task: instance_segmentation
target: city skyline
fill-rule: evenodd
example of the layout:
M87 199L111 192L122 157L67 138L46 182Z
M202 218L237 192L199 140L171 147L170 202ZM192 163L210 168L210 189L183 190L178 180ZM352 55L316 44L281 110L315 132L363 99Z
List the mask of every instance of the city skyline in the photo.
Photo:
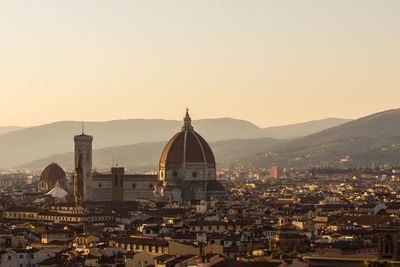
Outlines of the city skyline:
M84 266L153 267L241 267L400 266L400 81L400 0L247 0L113 0L10 0L0 2L0 257L0 267Z
M104 1L9 1L1 4L0 66L3 75L0 80L2 95L0 125L33 126L61 120L98 121L135 118L180 120L183 109L188 105L195 118L231 117L250 121L261 127L281 125L333 117L354 119L376 112L398 107L396 101L400 96L398 70L400 66L399 1L308 1L304 3L263 1L259 2L221 1L217 2L153 1L146 2L122 1L117 3Z

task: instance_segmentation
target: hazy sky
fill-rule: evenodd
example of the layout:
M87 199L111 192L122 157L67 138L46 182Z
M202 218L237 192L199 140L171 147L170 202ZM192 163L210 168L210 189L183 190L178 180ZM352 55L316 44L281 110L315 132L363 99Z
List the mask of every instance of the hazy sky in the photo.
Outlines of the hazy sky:
M61 120L105 120L131 118L152 118L181 119L188 104L193 118L231 117L249 120L260 126L279 125L329 117L355 118L386 109L400 107L400 1L368 0L285 1L217 0L147 1L117 0L25 0L2 0L0 4L0 125L34 125Z

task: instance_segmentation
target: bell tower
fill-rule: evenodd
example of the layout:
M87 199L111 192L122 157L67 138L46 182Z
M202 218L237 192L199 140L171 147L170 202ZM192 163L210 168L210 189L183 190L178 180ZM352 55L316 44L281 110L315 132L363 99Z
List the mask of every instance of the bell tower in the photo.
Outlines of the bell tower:
M83 203L83 187L84 189L83 181L84 177L82 165L82 158L81 154L79 154L77 159L76 166L74 174L74 198L75 206L78 207L82 207Z
M122 202L124 199L123 189L124 187L124 168L122 167L112 167L111 171L112 175L112 201Z
M81 166L83 174L83 201L91 200L92 190L92 147L93 137L84 133L84 125L82 122L82 134L74 136L75 150L74 148L75 154L74 152L75 158L75 171L78 167L78 162L80 156L81 158Z

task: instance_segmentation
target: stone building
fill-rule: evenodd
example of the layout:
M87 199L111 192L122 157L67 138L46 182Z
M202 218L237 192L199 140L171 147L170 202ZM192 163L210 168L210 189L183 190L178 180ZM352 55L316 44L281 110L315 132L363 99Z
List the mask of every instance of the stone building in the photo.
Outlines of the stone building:
M400 226L391 226L393 227L388 227L380 228L378 231L378 255L379 259L385 259L400 260Z
M162 199L164 200L181 201L223 199L225 196L225 190L222 184L216 180L216 165L214 155L208 143L196 132L193 129L188 111L187 110L182 128L166 145L162 152L159 164L159 175L125 174L124 168L118 167L112 167L110 173L102 173L92 172L92 145L93 137L83 134L74 137L75 145L75 170L78 169L77 163L80 162L83 175L83 201L91 200L94 201L112 201L116 202L127 201L134 201L140 199L153 200ZM76 160L80 157L80 161Z
M78 154L76 166L74 173L74 202L76 207L79 207L83 205L84 185L84 176L82 164L82 155Z
M286 253L292 252L293 251L300 252L300 253L308 251L310 247L310 243L307 237L303 234L298 233L294 232L284 232L275 236L275 239L270 241L270 247L272 250L279 251Z
M139 199L156 200L162 196L163 189L163 185L162 181L159 181L157 175L133 174L125 174L124 168L120 167L111 167L111 173L93 173L92 181L92 200L97 201L134 201Z
M216 164L213 152L209 145L193 128L191 124L191 119L187 109L186 114L181 131L171 138L162 152L159 164L159 181L165 181L166 187L164 191L165 199L175 201L206 200L222 198L225 196L225 190L221 183L216 180Z
M68 183L67 182L66 175L64 171L59 165L55 163L52 163L46 167L41 174L40 177L38 184L38 191L41 192L47 192L52 189L58 184L59 186L65 190L67 190Z
M82 128L82 134L74 137L75 148L74 159L75 165L74 169L77 169L78 159L79 154L82 158L81 160L83 175L83 195L84 201L91 200L92 188L92 147L93 137L85 134Z

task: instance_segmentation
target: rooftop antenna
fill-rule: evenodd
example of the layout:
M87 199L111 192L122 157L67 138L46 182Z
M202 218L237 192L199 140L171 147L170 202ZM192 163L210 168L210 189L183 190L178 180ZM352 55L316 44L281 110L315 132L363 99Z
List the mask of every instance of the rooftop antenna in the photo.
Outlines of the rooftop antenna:
M84 121L82 121L82 135L84 135Z
M112 158L112 167L116 166L114 164L114 158Z

